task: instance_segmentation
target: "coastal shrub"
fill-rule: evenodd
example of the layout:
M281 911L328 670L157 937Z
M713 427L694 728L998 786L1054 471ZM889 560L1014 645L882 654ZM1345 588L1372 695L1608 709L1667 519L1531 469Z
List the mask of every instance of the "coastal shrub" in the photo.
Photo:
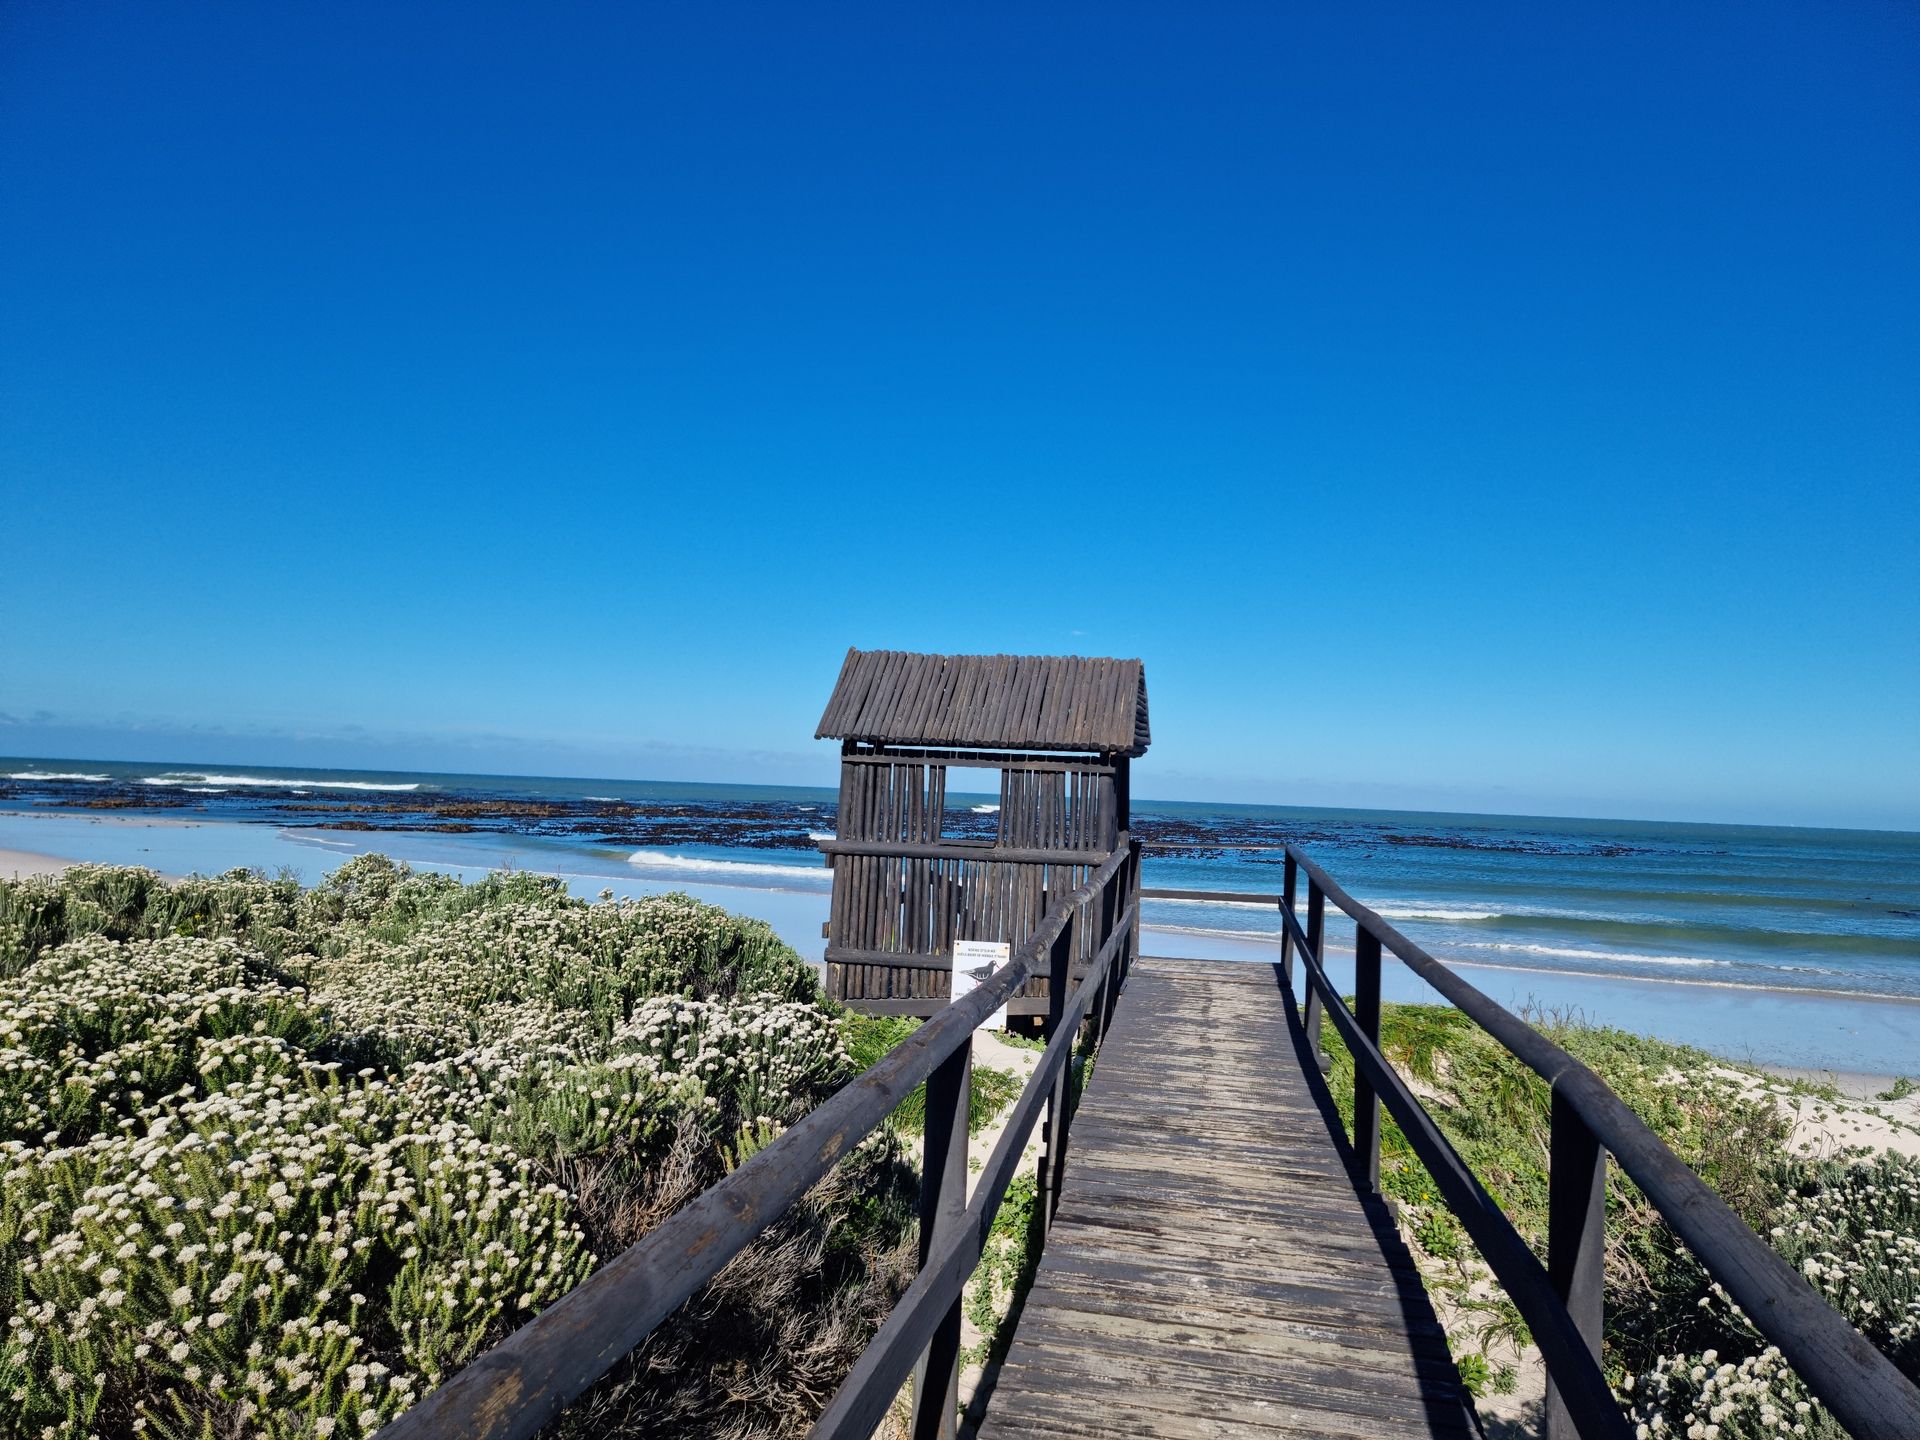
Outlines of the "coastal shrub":
M1707 1053L1553 1015L1531 1017L1538 1028L1597 1073L1664 1141L1909 1376L1920 1380L1920 1160L1857 1151L1822 1160L1788 1158L1792 1118L1764 1085ZM1608 1172L1605 1367L1646 1434L1843 1434L1616 1164ZM1383 1006L1382 1049L1409 1079L1451 1142L1544 1260L1550 1149L1549 1092L1542 1082L1459 1012L1442 1006ZM1437 1304L1457 1318L1456 1351L1479 1374L1501 1352L1524 1350L1531 1338L1511 1303L1485 1298L1488 1272L1391 1118L1382 1117L1382 1189L1397 1202ZM1351 1134L1351 1058L1331 1025L1323 1030L1333 1096ZM1480 1353L1462 1348L1467 1336L1479 1340Z
M1780 1198L1768 1233L1776 1250L1797 1267L1833 1307L1842 1313L1911 1378L1920 1381L1920 1160L1888 1152L1875 1156L1795 1162L1778 1167Z
M481 1141L454 1119L417 1113L377 1082L340 1083L330 1067L302 1064L284 1040L251 1034L203 1042L203 1069L235 1072L232 1081L203 1097L190 1086L139 1108L126 1123L74 1145L35 1149L7 1141L0 1198L0 1279L11 1315L0 1348L0 1388L11 1397L21 1432L87 1433L130 1428L192 1436L218 1416L249 1433L296 1436L344 1425L346 1434L374 1429L473 1353L486 1338L569 1289L590 1263L564 1192L535 1182L525 1161Z
M1776 1440L1781 1434L1823 1440L1846 1440L1848 1432L1817 1402L1775 1347L1767 1346L1738 1361L1723 1360L1718 1349L1660 1358L1650 1370L1624 1381L1622 1397L1628 1420L1640 1436L1712 1437L1716 1440Z
M918 1180L896 1136L884 1130L857 1150L586 1396L561 1416L552 1433L571 1440L686 1440L804 1434L913 1278L916 1259L913 1237ZM699 1191L693 1172L669 1164L664 1173L682 1175L685 1191L656 1195L654 1205L669 1211Z
M58 876L0 883L0 979L18 975L39 956L71 940L92 936L118 941L176 935L243 939L269 957L278 958L303 941L299 910L302 892L292 878L271 879L256 871L239 869L214 878L192 877L170 885L149 868L75 864Z
M239 1036L283 1040L299 1048L318 1044L329 1031L326 1019L303 989L280 983L259 955L230 941L177 939L115 943L95 934L46 952L0 991L0 1137L10 1141L75 1142L133 1116L148 1096L171 1092L183 1084L201 1092L207 1068L229 1062L216 1042Z
M248 871L166 885L149 871L80 866L57 879L0 885L0 1435L357 1434L384 1421L765 1145L854 1073L839 1015L823 1006L813 972L766 927L679 895L588 905L543 876L499 875L470 886L369 855L310 890ZM576 1409L608 1418L609 1433L765 1436L799 1431L910 1278L916 1177L890 1133L860 1149Z
M983 1247L980 1264L964 1295L965 1314L981 1337L965 1358L968 1363L1004 1361L1013 1337L1021 1307L1037 1271L1044 1236L1038 1204L1037 1176L1021 1172L1010 1181Z

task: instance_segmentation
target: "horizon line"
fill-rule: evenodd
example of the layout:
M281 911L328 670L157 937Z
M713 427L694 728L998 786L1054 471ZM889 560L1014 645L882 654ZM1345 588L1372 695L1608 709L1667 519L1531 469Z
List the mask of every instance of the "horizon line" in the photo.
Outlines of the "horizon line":
M1135 806L1212 805L1332 814L1347 813L1417 816L1452 819L1567 821L1589 823L1701 827L1724 829L1770 829L1920 837L1920 828L1861 825L1820 825L1778 822L1661 819L1623 815L1583 815L1528 811L1451 810L1369 805L1300 804L1219 799L1192 800L1156 799L1143 795L1134 798ZM0 756L0 760L42 765L150 766L203 769L213 765L240 766L269 771L315 771L332 774L413 777L439 779L546 780L691 787L814 790L837 796L838 785L796 782L665 779L578 774L343 767L327 765L284 765L238 761L216 762L104 759L73 756ZM991 792L952 791L957 795L991 796ZM14 775L0 774L0 779L13 779Z

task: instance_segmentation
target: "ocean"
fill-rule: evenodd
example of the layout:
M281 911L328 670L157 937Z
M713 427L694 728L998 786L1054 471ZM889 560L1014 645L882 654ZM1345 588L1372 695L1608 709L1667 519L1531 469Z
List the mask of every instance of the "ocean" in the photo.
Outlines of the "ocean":
M1920 1072L1920 835L1910 833L1134 801L1135 832L1148 843L1144 881L1154 887L1277 893L1285 845L1299 844L1359 898L1505 1004L1572 1012L1740 1055L1841 1070ZM0 846L184 872L251 864L316 880L346 855L377 849L419 864L476 874L505 864L566 875L579 893L685 890L772 921L803 954L818 958L830 879L812 842L834 830L833 789L0 758ZM1279 916L1269 907L1151 900L1142 912L1150 952L1272 960ZM950 795L949 834L990 835L994 795ZM1422 986L1390 965L1388 998L1422 998ZM1352 933L1329 923L1336 980Z

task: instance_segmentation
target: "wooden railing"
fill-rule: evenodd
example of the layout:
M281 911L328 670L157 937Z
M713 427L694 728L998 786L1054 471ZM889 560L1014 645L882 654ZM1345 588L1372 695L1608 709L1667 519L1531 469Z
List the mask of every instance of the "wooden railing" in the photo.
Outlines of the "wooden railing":
M1533 1333L1547 1369L1546 1433L1549 1439L1620 1440L1631 1433L1601 1371L1607 1157L1610 1153L1672 1228L1811 1389L1859 1440L1920 1436L1920 1390L1761 1239L1592 1071L1353 898L1305 854L1287 846L1282 895L1147 889L1139 897L1277 905L1282 918L1281 967L1291 1005L1296 953L1305 972L1304 1032L1322 1071L1321 1016L1330 1020L1354 1057L1352 1150L1361 1183L1378 1192L1381 1107L1385 1106ZM1382 953L1391 953L1551 1086L1548 1259L1543 1265L1380 1049ZM1330 898L1356 927L1354 1005L1350 1010L1324 971L1325 905ZM1296 911L1299 876L1308 880L1305 925Z
M1118 846L1085 882L1054 905L1009 961L970 993L940 1010L905 1042L740 1167L384 1428L377 1440L424 1440L428 1437L529 1437L608 1372L889 1117L920 1082L926 1082L919 1273L816 1425L814 1436L868 1440L910 1375L915 1380L912 1433L919 1440L953 1435L960 1359L962 1288L980 1260L992 1223L1035 1125L1046 1117L1037 1209L1045 1225L1057 1207L1073 1104L1071 1058L1080 1039L1099 1044L1138 948L1139 846L1123 833ZM1048 1043L967 1200L972 1034L1021 986L1036 976L1049 978Z

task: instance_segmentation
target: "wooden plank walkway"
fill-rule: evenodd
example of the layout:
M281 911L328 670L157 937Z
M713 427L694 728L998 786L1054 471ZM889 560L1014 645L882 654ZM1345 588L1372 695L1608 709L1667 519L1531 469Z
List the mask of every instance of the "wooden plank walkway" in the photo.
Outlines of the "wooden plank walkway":
M1132 974L1072 1126L1061 1205L979 1432L980 1436L1319 1437L1475 1436L1479 1433L1416 1271L1381 1202L1361 1199L1330 1129L1339 1123L1304 1078L1305 1043L1271 967L1145 958Z

